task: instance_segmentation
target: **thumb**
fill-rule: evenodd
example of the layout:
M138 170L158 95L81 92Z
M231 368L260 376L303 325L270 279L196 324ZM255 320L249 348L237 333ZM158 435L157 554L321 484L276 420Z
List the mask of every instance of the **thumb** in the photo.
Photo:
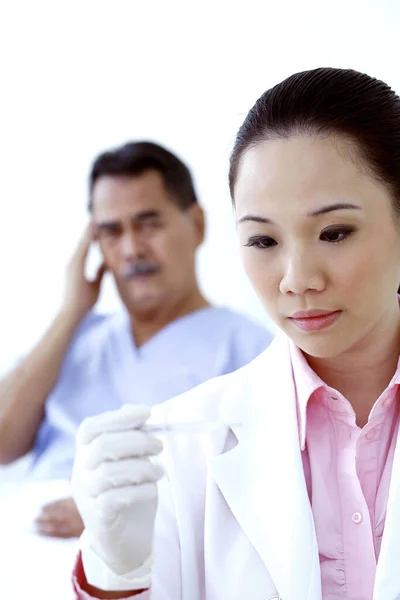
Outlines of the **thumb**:
M79 241L75 251L74 256L80 263L84 264L89 251L90 246L94 239L94 231L92 223L89 223L84 232L84 233Z

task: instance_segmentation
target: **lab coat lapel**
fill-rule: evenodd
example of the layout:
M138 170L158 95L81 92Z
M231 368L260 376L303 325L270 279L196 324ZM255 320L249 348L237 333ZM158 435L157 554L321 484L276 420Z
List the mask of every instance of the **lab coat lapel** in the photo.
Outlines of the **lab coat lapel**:
M317 600L321 599L319 560L313 520L304 477L298 433L295 393L287 339L279 335L264 354L243 370L243 376L238 378L238 386L233 396L222 405L223 418L234 422L240 419L243 425L234 431L239 443L232 449L216 458L212 466L213 476L226 501L244 533L263 561L281 597L285 600Z
M377 567L373 600L400 600L400 489L400 427L397 436L396 446L393 463L390 487L386 513L385 525L380 554Z

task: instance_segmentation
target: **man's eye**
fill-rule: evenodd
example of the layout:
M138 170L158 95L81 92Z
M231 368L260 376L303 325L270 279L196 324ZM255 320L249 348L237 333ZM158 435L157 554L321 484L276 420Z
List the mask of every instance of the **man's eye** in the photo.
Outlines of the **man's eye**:
M155 220L150 220L143 222L142 227L145 229L156 229L161 227L161 223L159 220L153 219Z
M115 228L109 227L111 228L101 228L99 232L99 236L104 237L116 237L119 235L120 231L116 228Z
M348 227L343 227L339 228L333 228L324 230L320 235L320 239L329 243L339 243L346 240L346 239L355 232L354 228Z
M277 245L277 242L272 238L268 236L254 236L256 237L251 237L245 245L245 246L250 247L252 247L260 249L269 249Z

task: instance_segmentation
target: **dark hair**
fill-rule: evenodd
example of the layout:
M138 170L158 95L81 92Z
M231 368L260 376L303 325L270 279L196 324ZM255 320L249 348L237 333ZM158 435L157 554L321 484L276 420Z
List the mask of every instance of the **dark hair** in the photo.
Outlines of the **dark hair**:
M99 178L105 176L127 177L138 176L151 169L157 170L163 177L167 189L171 194L172 200L183 210L197 202L193 181L189 170L179 158L166 149L154 143L146 141L130 142L101 154L96 158L92 166L89 178L90 195L89 204L89 210L92 211L92 194L94 185Z
M238 132L230 161L229 181L232 200L234 196L234 189L241 157L246 150L267 139L287 138L294 134L336 135L342 136L355 144L359 159L372 175L386 185L391 194L393 206L396 212L400 214L400 98L388 85L377 79L350 69L320 68L294 74L264 93L249 112Z

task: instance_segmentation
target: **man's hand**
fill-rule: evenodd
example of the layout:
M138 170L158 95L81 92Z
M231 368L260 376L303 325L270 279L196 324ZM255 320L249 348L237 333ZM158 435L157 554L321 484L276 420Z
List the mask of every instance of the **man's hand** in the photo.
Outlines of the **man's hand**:
M40 514L36 520L37 531L42 535L50 537L58 537L65 538L80 537L83 531L84 526L73 498L66 498L48 504L43 507Z
M96 303L99 297L102 279L105 271L106 270L104 264L100 266L94 280L89 282L85 276L85 265L91 243L95 240L95 227L92 222L88 226L68 264L66 276L66 286L64 302L64 306L67 310L71 310L82 318L91 310Z

